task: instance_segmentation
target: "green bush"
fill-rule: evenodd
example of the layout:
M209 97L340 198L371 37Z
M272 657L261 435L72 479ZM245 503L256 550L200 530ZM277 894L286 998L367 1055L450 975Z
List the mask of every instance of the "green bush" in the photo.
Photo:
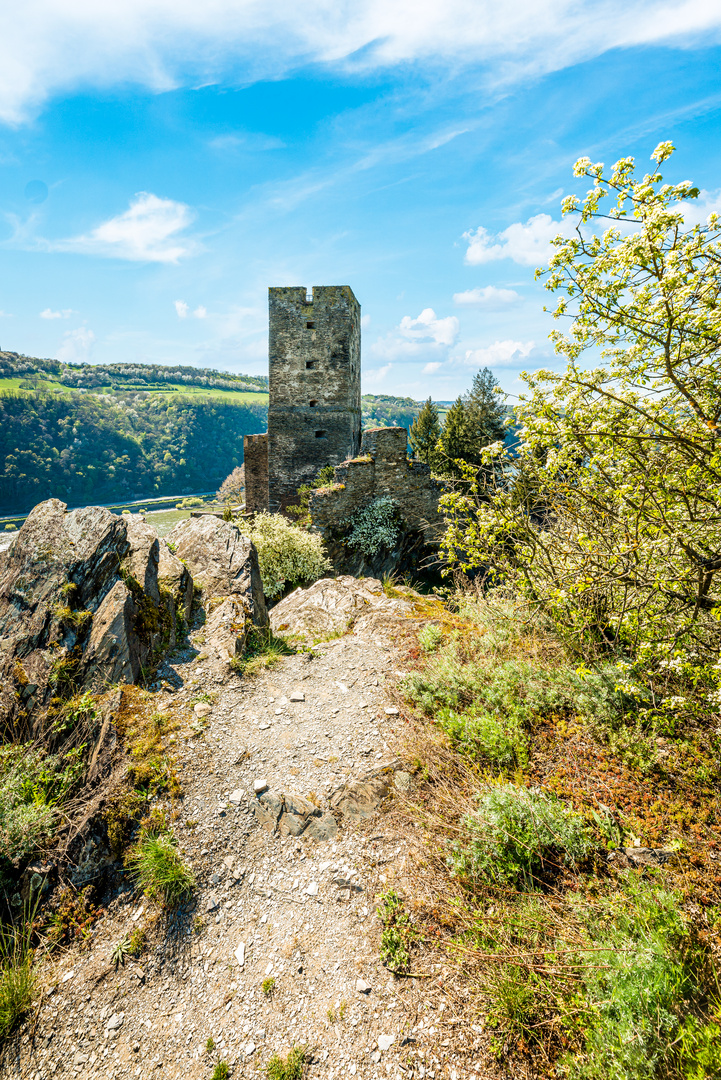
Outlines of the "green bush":
M256 515L249 535L256 547L265 595L270 598L278 596L289 586L312 583L332 571L332 565L326 556L320 537L291 522L281 514L260 513Z
M167 829L159 832L143 829L134 850L130 853L126 861L139 886L151 897L161 899L168 905L176 904L185 896L190 894L195 886L195 878L191 869L185 862L177 850L177 840Z
M590 926L594 950L587 955L584 991L590 1013L583 1052L565 1062L565 1074L575 1080L646 1080L651 1077L677 1077L686 1080L712 1080L721 1076L721 1031L718 1014L718 982L712 971L709 950L697 940L686 925L676 895L640 881L622 901L606 905ZM717 1001L708 1001L707 988L716 983Z
M398 539L400 528L398 506L388 495L376 499L340 525L350 528L350 532L343 542L349 547L357 547L363 555L372 557L382 548L393 549Z
M493 786L479 798L477 810L461 819L467 834L466 840L455 845L448 861L452 871L472 884L484 879L496 884L510 884L522 889L533 889L542 875L554 876L561 866L574 866L584 861L592 851L593 844L582 818L554 796L508 782Z
M39 750L20 744L0 748L0 855L16 863L33 852L52 830L56 817L55 806L63 801L82 775L84 747L75 748L62 757L55 755L45 755Z
M528 740L517 719L513 716L502 718L490 714L479 704L462 713L445 707L436 714L436 722L448 734L455 749L475 759L484 759L500 769L513 769L525 766L528 760Z
M303 1046L294 1046L285 1058L276 1053L269 1060L266 1067L267 1080L302 1080L305 1065L309 1057L307 1048Z

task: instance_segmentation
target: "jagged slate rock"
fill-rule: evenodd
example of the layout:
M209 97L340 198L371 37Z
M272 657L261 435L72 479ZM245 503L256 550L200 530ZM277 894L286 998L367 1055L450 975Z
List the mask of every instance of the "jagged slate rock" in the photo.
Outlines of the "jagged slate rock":
M371 778L373 779L352 781L335 790L330 796L328 801L332 809L341 813L351 821L363 820L373 815L389 792L389 786L384 777Z
M254 812L259 823L265 830L273 833L283 812L284 804L283 795L279 796L267 791L261 794L253 805Z
M205 909L207 913L211 913L217 911L220 905L218 898L211 894L207 899Z
M334 816L329 813L325 813L319 818L315 818L311 819L303 833L304 837L319 842L326 842L335 838L338 832L338 825Z
M346 630L355 619L370 612L383 612L400 614L413 612L412 605L404 600L390 599L384 595L381 581L371 578L359 580L349 576L321 579L306 589L297 589L282 600L270 612L270 623L274 632L284 634L315 634Z
M628 847L623 850L627 858L638 865L661 865L667 862L671 857L674 852L663 849L652 849L644 847Z
M400 792L407 793L412 790L413 784L412 776L407 772L400 770L394 774L394 785Z
M237 656L244 652L248 635L253 622L248 616L245 602L241 597L225 597L218 605L212 599L206 604L205 649L209 654L214 654L223 661L230 662Z
M249 538L243 535L237 525L209 515L186 519L178 523L165 539L173 545L177 557L187 565L196 586L202 586L204 598L233 596L244 602L246 612L256 626L268 625L268 618L255 548Z
M122 1011L121 1013L114 1013L106 1022L105 1026L107 1031L113 1031L118 1030L123 1026L125 1015Z
M0 721L12 722L21 709L30 714L49 700L64 672L78 686L97 689L113 682L135 682L154 644L158 644L163 615L157 604L157 538L153 529L137 518L130 521L101 507L88 507L69 512L65 504L53 498L35 507L19 531L0 573Z
M282 835L296 836L305 832L311 819L321 816L322 811L311 802L296 795L286 794L282 797L284 802L283 811L279 824L279 830Z
M188 569L169 548L165 538L159 538L159 547L158 578L159 587L164 589L173 596L177 613L187 624L190 618L193 598L193 580Z

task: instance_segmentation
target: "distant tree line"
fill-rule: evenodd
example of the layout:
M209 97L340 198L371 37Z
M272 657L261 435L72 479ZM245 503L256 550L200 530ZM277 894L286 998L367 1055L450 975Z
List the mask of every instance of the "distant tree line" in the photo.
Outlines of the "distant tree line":
M266 406L235 404L216 399L202 400L176 395L169 399L156 395L120 398L70 392L62 394L6 394L0 398L0 510L21 513L45 498L56 497L72 505L216 489L231 469L243 463L243 435L264 431L268 423Z
M361 399L363 427L383 426L384 427L401 426L409 428L418 416L421 407L420 403L409 397L399 397L388 395L373 395L365 394Z

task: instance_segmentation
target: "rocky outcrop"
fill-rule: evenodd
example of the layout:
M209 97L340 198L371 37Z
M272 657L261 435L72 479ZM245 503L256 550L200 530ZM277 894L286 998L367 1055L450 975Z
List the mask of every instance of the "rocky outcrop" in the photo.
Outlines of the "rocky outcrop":
M9 734L28 738L50 700L84 687L102 692L109 684L138 681L142 668L174 643L181 617L185 619L190 578L186 569L162 544L162 564L176 591L166 588L159 576L161 545L154 530L139 515L116 515L103 508L89 507L68 512L65 504L53 498L34 507L0 566L0 723Z
M282 600L270 612L270 622L274 633L286 635L307 635L319 637L336 632L344 632L352 626L357 628L368 621L369 617L387 615L398 617L411 615L413 611L412 603L404 599L387 597L379 580L371 578L359 579L347 576L336 578L323 578L306 589L298 588Z
M205 649L219 659L228 662L244 651L248 635L253 627L264 628L269 623L255 546L235 525L210 515L182 520L167 537L168 546L189 570L196 588L200 592L206 617Z

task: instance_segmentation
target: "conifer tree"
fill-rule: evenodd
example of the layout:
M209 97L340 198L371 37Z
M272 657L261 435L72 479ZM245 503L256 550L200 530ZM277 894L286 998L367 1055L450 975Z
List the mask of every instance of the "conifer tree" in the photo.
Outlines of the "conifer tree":
M474 454L474 448L467 410L467 405L460 395L447 412L439 445L440 456L442 461L441 470L446 476L461 476L458 466L454 464L456 459L461 459L468 462L473 462Z
M495 391L500 384L487 366L475 374L466 405L466 414L471 437L475 445L476 460L480 460L480 453L483 448L494 442L503 441L506 433L505 419L506 415L505 397Z
M421 409L417 418L411 425L409 432L410 443L416 456L423 462L433 467L437 454L437 446L441 433L441 429L437 407L429 396Z

